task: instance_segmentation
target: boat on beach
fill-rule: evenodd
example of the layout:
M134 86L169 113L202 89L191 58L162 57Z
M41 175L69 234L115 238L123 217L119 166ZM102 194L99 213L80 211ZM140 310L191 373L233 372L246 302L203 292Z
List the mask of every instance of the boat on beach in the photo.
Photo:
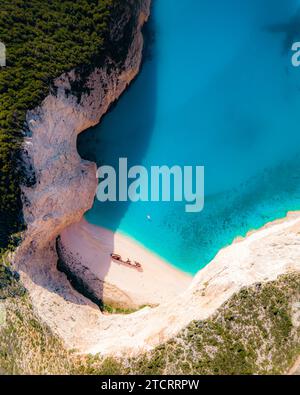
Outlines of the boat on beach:
M118 263L127 267L135 269L141 272L143 271L142 265L139 262L135 261L133 262L129 259L128 258L125 262L120 255L113 253L111 255L112 260Z

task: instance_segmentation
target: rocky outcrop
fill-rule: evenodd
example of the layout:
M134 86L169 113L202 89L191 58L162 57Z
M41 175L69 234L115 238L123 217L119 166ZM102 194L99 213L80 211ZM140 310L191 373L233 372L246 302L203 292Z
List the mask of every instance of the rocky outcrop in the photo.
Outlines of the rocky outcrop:
M51 329L63 339L67 347L86 353L119 354L126 352L131 354L150 349L173 336L192 320L209 318L226 300L245 286L276 279L279 275L300 270L300 250L299 246L300 220L299 212L282 223L272 225L221 251L212 263L196 276L191 286L176 299L152 309L148 308L127 316L109 316L101 314L98 306L72 288L66 276L57 270L56 240L63 229L79 221L92 204L97 185L95 165L82 160L76 151L76 140L79 133L98 123L109 107L122 93L138 72L141 62L143 41L141 29L149 14L150 0L133 0L137 4L132 37L127 53L122 62L115 63L113 59L107 58L101 68L96 68L86 77L87 92L80 96L72 94L73 86L84 77L74 71L65 74L54 82L55 89L43 102L40 107L27 113L28 128L24 146L24 155L30 175L30 183L22 188L25 220L27 227L23 240L14 257L14 263L21 275L22 282L29 291L35 310ZM112 30L113 37L120 36L124 26L128 21L129 15L124 15Z
M22 243L15 256L14 263L21 273L39 281L46 281L40 279L43 271L50 282L49 273L56 270L57 257L55 249L56 237L68 226L79 221L85 212L91 208L97 187L96 170L95 164L82 160L77 151L76 144L78 134L97 124L113 102L120 96L138 73L142 61L143 38L141 30L150 13L150 0L129 1L130 6L124 15L119 15L111 29L112 46L121 45L125 54L116 52L116 60L113 53L103 60L103 65L87 73L86 69L76 70L66 73L54 81L52 92L43 102L40 107L28 112L26 122L28 126L24 143L24 161L28 170L29 183L22 187L23 213L27 228ZM82 90L76 89L79 85ZM130 30L130 41L128 36Z

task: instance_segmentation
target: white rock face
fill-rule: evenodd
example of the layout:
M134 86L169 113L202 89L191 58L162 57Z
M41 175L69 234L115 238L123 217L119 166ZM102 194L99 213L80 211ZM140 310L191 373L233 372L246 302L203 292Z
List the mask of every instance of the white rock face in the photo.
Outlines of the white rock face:
M274 281L279 275L300 271L300 213L293 213L283 221L277 221L220 251L214 260L195 277L190 287L176 299L152 309L146 308L136 313L127 316L115 315L103 315L96 306L73 290L63 274L59 274L54 266L50 271L49 264L55 255L55 251L50 251L40 261L35 254L32 258L32 265L39 268L34 275L23 272L22 279L29 291L37 312L50 327L56 333L63 339L67 347L77 350L82 353L109 355L132 355L149 350L172 337L193 320L204 320L211 316L221 305L242 288L260 282Z
M142 0L139 19L133 41L123 68L109 72L108 68L96 69L89 78L90 95L83 95L79 105L74 97L65 95L75 77L74 73L65 74L56 81L57 96L49 95L38 109L28 113L27 120L32 136L27 138L25 144L29 159L34 168L37 182L33 188L23 188L25 220L28 226L23 243L16 252L14 263L21 275L22 281L29 291L34 307L39 315L64 341L66 346L84 353L119 354L123 353L134 354L142 350L147 350L168 339L194 319L205 319L212 315L226 300L243 287L259 282L274 280L281 274L300 270L300 214L294 214L282 222L273 224L222 250L212 262L196 276L191 286L176 299L153 309L147 308L128 316L107 316L102 314L96 306L72 288L65 275L56 270L57 258L54 239L68 226L79 221L92 204L97 184L95 164L81 160L76 149L76 138L80 132L97 124L112 102L117 99L138 72L140 67L143 41L140 28L149 15L150 0Z
M78 78L74 71L65 74L56 80L54 84L58 93L49 95L38 108L27 113L27 121L29 132L24 143L24 156L34 170L37 183L31 188L23 187L23 213L27 228L23 242L15 255L15 266L33 276L39 275L41 266L45 265L45 270L52 268L56 265L57 257L54 252L55 242L62 230L79 221L85 212L92 207L97 186L96 165L81 159L77 151L76 144L78 134L87 129L97 124L113 102L117 100L138 73L142 61L143 38L141 30L150 13L150 6L151 0L139 0L136 5L135 25L133 39L123 64L116 66L113 60L108 58L102 68L96 69L90 75L86 85L90 90L88 94L83 94L79 103L77 97L70 95L71 85ZM117 36L131 15L124 15L113 29L111 34ZM39 265L34 263L36 259L44 263ZM51 255L51 259L47 262L47 257Z

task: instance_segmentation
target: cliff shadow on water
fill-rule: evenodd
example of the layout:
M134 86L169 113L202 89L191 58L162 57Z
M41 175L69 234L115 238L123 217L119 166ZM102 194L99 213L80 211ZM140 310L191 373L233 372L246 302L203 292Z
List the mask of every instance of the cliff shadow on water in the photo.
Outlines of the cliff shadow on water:
M115 167L118 176L118 166L119 158L128 158L128 167L141 164L151 138L156 114L156 61L153 55L153 44L155 36L153 23L149 22L144 29L144 36L145 42L143 54L143 62L140 73L127 89L120 99L112 105L108 113L104 116L99 125L90 129L79 135L77 143L78 152L83 159L96 163L98 168L104 165ZM114 211L114 217L109 219L109 228L114 231L118 229L121 220L129 207L130 202L116 202L100 203L95 197L94 207L99 211L103 210L104 214L108 207L110 212ZM97 218L95 218L95 210L87 214L88 220L98 226Z
M83 159L97 163L98 168L103 165L109 165L115 167L118 176L118 168L119 158L128 158L128 167L142 164L152 135L156 114L157 76L157 66L154 54L155 28L151 18L143 29L144 39L143 61L140 73L117 102L111 107L98 126L94 127L79 135L77 143L78 152ZM94 206L91 211L86 214L85 218L94 225L107 227L114 233L118 230L119 226L131 203L127 202L115 202L100 203L95 196ZM107 253L107 259L99 261L98 278L105 279L111 264L111 258L110 254L116 252L113 235L106 245ZM84 295L95 302L99 300L101 306L103 299L103 284L100 284L96 297L91 297L91 291ZM80 286L78 290L83 294L84 287ZM82 284L80 278L76 284Z

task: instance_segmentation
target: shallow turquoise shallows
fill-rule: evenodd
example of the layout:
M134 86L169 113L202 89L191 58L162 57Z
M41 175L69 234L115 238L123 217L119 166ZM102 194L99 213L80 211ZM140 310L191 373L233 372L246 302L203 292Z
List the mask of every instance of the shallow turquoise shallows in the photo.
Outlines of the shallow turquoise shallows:
M205 165L205 210L197 214L187 214L180 203L96 203L86 217L89 222L125 233L182 270L194 274L211 260L221 248L231 243L235 237L245 235L247 231L260 227L270 221L284 216L287 211L300 209L300 69L292 66L291 43L300 40L300 2L295 0L155 0L152 12L152 19L146 31L148 46L141 74L99 126L81 135L78 143L79 151L84 158L96 161L99 166L103 164L117 166L119 157L127 157L130 165Z

